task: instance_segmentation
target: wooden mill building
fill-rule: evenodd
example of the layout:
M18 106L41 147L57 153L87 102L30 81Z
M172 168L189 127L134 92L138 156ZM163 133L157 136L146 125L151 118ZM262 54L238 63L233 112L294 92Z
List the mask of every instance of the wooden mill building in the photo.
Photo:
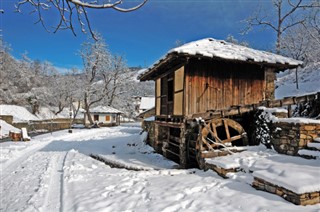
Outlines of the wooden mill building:
M165 156L178 162L185 167L196 161L197 153L200 147L196 144L203 141L195 136L199 133L211 134L214 141L233 142L238 139L243 139L244 131L238 123L233 121L231 115L239 115L252 109L244 110L262 101L274 99L276 73L288 69L297 68L302 62L275 54L246 47L211 38L207 38L186 44L171 50L162 58L156 62L139 77L140 81L155 80L155 100L156 106L154 147L158 152L162 152ZM191 122L200 117L205 120L207 124L212 122L211 130L204 132L200 130L192 136L192 132L195 127ZM219 137L218 127L224 127L224 134ZM227 117L231 119L222 119ZM208 144L207 148L211 149Z

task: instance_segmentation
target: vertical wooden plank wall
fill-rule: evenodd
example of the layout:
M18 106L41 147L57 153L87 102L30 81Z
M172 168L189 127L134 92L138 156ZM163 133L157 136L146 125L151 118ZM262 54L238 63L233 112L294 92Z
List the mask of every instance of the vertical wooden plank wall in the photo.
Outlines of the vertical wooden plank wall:
M204 112L208 110L221 109L227 108L233 105L241 105L258 103L259 101L264 100L264 93L266 92L265 88L267 87L270 93L274 87L272 87L271 83L267 84L265 82L265 77L264 69L257 65L252 65L248 64L206 60L202 60L190 60L188 65L185 66L186 84L185 98L186 100L187 110L186 115ZM273 70L270 70L270 79L272 78ZM266 95L271 96L268 92Z
M156 115L160 115L161 107L161 78L157 79L155 84L156 90L155 88L156 94L155 93L156 98Z

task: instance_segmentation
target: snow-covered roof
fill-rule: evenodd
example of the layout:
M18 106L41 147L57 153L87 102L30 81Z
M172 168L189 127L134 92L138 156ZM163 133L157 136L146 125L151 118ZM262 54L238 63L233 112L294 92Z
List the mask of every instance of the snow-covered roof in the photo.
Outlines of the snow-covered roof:
M142 97L141 100L140 106L140 110L147 110L152 108L155 107L155 97Z
M91 111L89 112L94 113L99 113L102 114L100 113L104 114L102 113L114 114L118 114L123 113L123 112L112 107L108 106L98 106L89 110Z
M13 105L0 105L0 115L9 115L13 116L13 122L23 122L39 120L40 119L31 113L25 108L21 106Z
M264 51L254 49L221 40L217 40L212 38L203 39L188 43L176 48L171 49L166 55L156 62L142 74L140 74L138 78L141 79L146 75L154 71L154 69L164 61L165 61L172 55L183 55L199 57L213 58L217 58L226 60L245 61L243 62L257 63L268 64L277 66L282 65L286 68L291 68L296 67L303 64L303 62L279 55Z

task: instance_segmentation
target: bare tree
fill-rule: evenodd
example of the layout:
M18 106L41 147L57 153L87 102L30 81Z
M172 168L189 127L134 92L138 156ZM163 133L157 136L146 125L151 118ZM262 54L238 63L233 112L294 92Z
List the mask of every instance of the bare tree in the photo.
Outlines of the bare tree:
M287 30L299 25L303 25L307 21L308 17L307 15L310 10L314 8L319 8L320 4L319 0L307 1L309 0L299 0L295 1L289 0L273 0L273 6L272 11L267 13L262 11L262 9L258 10L244 21L248 24L247 25L243 32L248 32L254 27L266 27L272 30L276 33L277 38L276 39L276 52L280 53L282 46L281 39L283 35Z
M70 29L76 37L74 22L76 22L80 25L82 32L86 32L86 29L88 29L94 39L97 39L91 27L90 21L88 15L88 9L112 9L121 12L130 12L138 9L142 7L149 0L140 0L143 2L133 7L124 8L119 6L124 4L125 0L66 0L19 0L16 6L17 12L21 12L22 6L27 5L31 6L33 8L30 13L36 14L37 18L36 23L41 23L44 28L49 32L50 31L46 25L44 17L44 14L51 9L58 13L59 18L60 16L58 23L53 26L53 32L55 33L59 30Z

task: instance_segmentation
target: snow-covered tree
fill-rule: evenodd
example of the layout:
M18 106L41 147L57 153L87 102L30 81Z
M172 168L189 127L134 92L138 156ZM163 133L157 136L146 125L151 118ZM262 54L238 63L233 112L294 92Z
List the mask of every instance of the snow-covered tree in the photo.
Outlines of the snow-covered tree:
M300 26L293 29L288 30L288 32L283 36L282 41L281 40L283 46L281 50L282 50L282 53L293 58L304 61L304 63L317 62L320 60L320 44L317 39L320 34L318 34L316 38L312 35L316 35L316 33L314 29L310 28L309 27L307 31L311 32L310 33L306 33L306 27L304 26Z
M8 44L6 44L0 37L0 63L1 61L0 69L1 73L0 82L0 104L3 104L9 102L12 98L12 87L13 85L10 79L14 73L14 71L17 67L17 65L14 59L14 58L11 57L10 52L11 50Z
M49 76L48 85L48 90L53 92L47 92L48 97L47 98L47 103L49 106L53 106L54 110L54 112L56 115L63 111L65 108L69 108L72 107L72 104L74 100L79 99L79 95L76 95L79 93L77 93L79 81L76 75L76 71L74 70L69 71L69 72L62 74L56 71L57 72Z
M112 56L108 49L106 44L103 38L98 34L96 34L98 39L93 41L84 43L80 54L82 58L84 68L83 75L84 73L83 92L84 107L87 116L90 123L94 123L90 114L90 110L91 106L95 105L102 102L107 102L110 106L113 102L114 98L120 94L118 89L124 82L123 73L127 71L126 65L122 57Z

